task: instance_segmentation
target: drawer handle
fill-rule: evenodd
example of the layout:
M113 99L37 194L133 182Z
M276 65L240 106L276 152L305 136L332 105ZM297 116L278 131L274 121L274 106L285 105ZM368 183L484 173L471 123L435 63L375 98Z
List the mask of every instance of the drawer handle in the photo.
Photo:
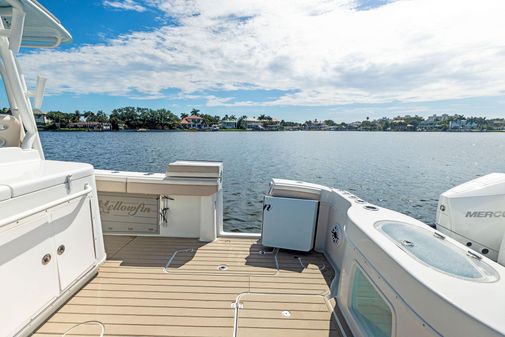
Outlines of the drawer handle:
M47 254L42 257L42 261L41 261L43 265L47 265L51 260L51 255L49 254Z
M60 245L57 249L57 253L58 255L62 255L65 251L65 247L64 245Z

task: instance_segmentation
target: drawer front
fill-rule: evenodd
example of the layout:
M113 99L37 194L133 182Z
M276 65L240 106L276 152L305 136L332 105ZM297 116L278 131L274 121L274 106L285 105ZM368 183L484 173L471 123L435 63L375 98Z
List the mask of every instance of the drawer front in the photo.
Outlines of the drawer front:
M53 231L45 211L22 221L16 226L0 233L0 296L2 308L6 311L0 315L0 336L12 336L30 321L36 315L59 295L57 260L54 252Z

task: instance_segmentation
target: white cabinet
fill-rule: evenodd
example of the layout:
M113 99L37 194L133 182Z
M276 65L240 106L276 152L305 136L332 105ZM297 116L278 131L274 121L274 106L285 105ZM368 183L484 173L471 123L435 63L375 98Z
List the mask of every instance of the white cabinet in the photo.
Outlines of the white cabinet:
M42 322L65 300L78 289L72 285L83 283L93 275L97 265L105 258L93 169L90 164L51 161L25 157L30 153L17 148L13 153L17 155L19 160L6 161L0 165L0 301L5 312L0 311L0 336L27 335Z
M90 202L88 198L83 197L54 208L51 212L51 221L54 234L55 254L57 258L60 286L62 291L64 290L94 265L95 257L94 241L91 216Z
M0 323L0 336L12 336L23 326L28 323L32 316L37 313L59 295L58 272L54 248L53 230L48 220L48 215L44 212L23 220L16 226L0 234L0 297L2 306L6 311L1 314Z
M90 200L88 196L84 195L16 222L11 223L0 229L0 297L2 305L8 312L0 314L0 336L13 336L23 327L46 308L74 283L93 267L96 262L92 218Z
M281 248L302 251L309 251L313 248L318 210L318 201L301 199L265 196L263 211L262 244L269 247Z

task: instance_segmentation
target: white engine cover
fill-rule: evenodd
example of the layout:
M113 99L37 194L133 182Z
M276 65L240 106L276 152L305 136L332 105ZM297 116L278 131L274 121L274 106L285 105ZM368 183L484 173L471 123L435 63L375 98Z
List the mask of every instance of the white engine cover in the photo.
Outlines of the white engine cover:
M497 260L505 231L505 173L492 173L470 181L453 188L441 194L438 205L436 221L437 229L493 260Z

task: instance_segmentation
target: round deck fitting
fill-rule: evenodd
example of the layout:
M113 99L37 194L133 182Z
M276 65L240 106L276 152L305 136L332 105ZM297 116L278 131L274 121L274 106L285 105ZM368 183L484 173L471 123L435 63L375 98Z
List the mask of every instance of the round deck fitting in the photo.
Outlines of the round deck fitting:
M218 265L217 269L220 271L224 271L228 270L228 266L224 264L220 264L222 265Z
M286 311L282 311L281 313L284 318L288 318L292 316L291 315L290 311L284 310Z

